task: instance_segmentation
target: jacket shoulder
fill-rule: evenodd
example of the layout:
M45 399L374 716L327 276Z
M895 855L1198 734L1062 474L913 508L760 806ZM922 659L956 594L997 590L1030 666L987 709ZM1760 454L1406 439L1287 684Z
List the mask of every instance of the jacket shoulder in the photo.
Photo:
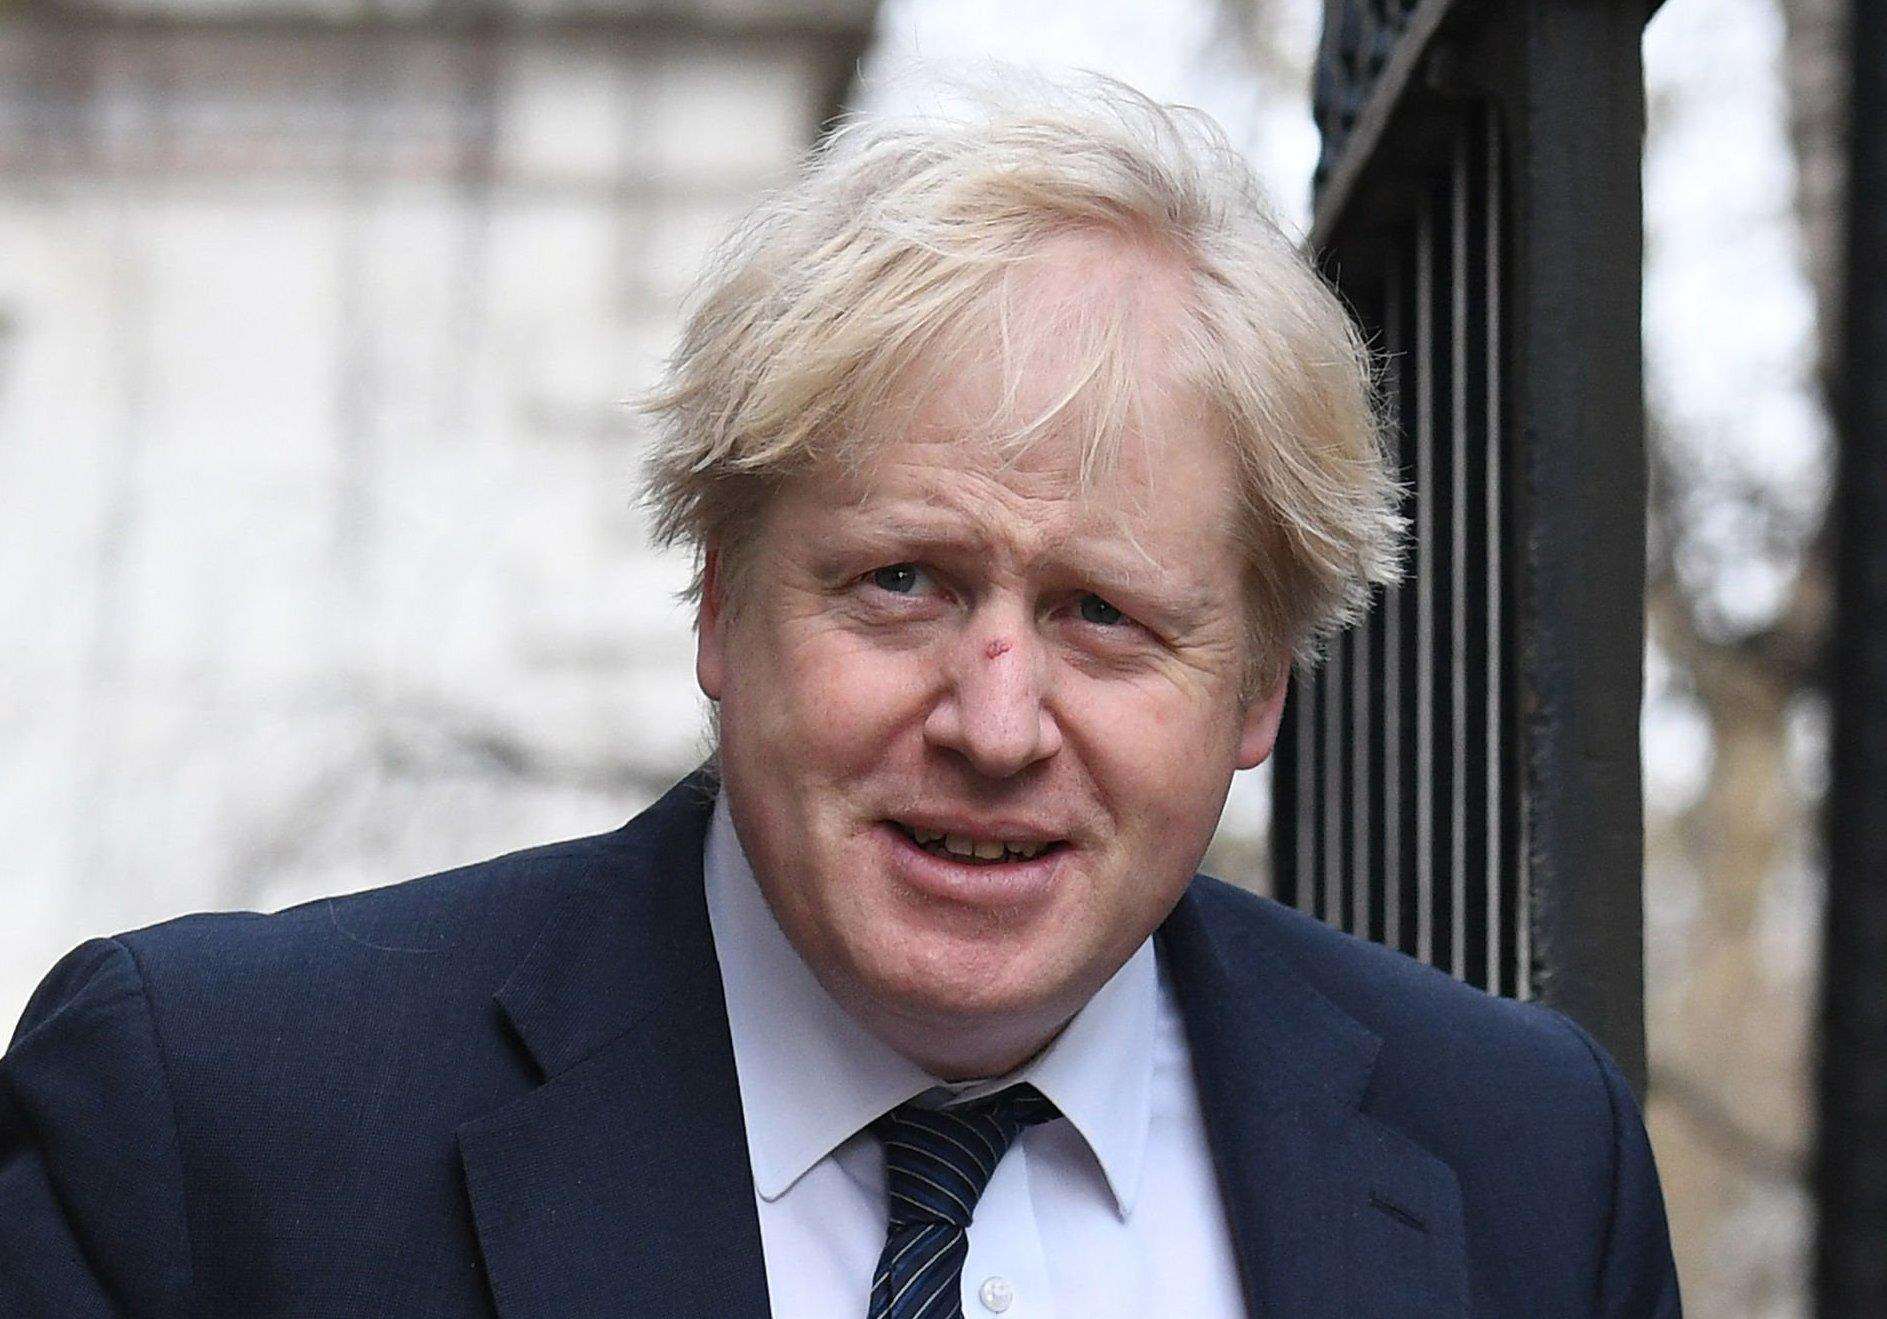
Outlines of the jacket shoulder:
M592 895L646 890L648 839L633 829L550 845L382 888L276 912L193 915L82 946L54 969L32 1001L0 1069L0 1206L27 1227L17 1259L0 1247L0 1279L16 1264L34 1281L24 1313L102 1313L93 1296L136 1296L136 1313L184 1313L184 1295L225 1297L232 1312L258 1312L280 1302L287 1269L308 1312L400 1312L398 1302L363 1302L362 1279L397 1279L425 1258L429 1289L469 1313L481 1294L454 1139L457 1127L530 1092L541 1078L499 1014L493 996L559 913ZM20 1300L0 1280L0 1311L14 1313ZM340 1257L354 1266L340 1275L322 1265Z
M493 997L557 918L575 909L615 913L625 929L637 929L655 877L694 847L713 794L696 773L616 831L536 847L388 886L310 902L271 914L237 912L191 915L121 935L112 942L126 952L149 1000L163 1046L182 1071L202 1061L207 1075L254 1056L286 1059L275 1043L293 1041L304 1071L337 1061L371 1066L387 1077L432 1067L447 1073L455 1055L488 1057L496 1068L518 1056L496 1019Z
M1202 882L1197 894L1210 919L1257 931L1261 944L1283 958L1293 974L1380 1041L1362 1104L1365 1110L1461 1168L1495 1157L1531 1162L1543 1182L1604 1199L1614 1150L1643 1121L1616 1063L1584 1030L1551 1006L1494 996L1395 950L1335 929L1308 914L1214 881Z
M1299 911L1202 877L1192 891L1209 924L1245 930L1243 945L1281 959L1290 974L1375 1037L1375 1053L1361 1111L1413 1141L1451 1167L1461 1188L1477 1312L1519 1313L1520 1297L1541 1281L1517 1260L1548 1259L1583 1291L1580 1304L1599 1314L1677 1315L1677 1286L1656 1172L1639 1107L1613 1059L1580 1027L1550 1006L1495 997L1386 947L1345 934Z
M276 1000L343 992L366 981L393 979L409 991L446 990L453 984L479 982L487 995L497 987L489 981L524 955L541 926L571 890L623 875L628 849L619 832L544 845L390 885L304 903L275 913L221 912L188 915L116 936L159 998L191 990L226 1003L257 993Z
M1377 1070L1389 1072L1391 1089L1398 1073L1417 1083L1472 1087L1477 1080L1505 1086L1531 1074L1549 1085L1590 1085L1598 1062L1610 1067L1610 1058L1564 1015L1544 1005L1492 995L1394 949L1343 932L1299 910L1203 876L1193 887L1207 920L1251 927L1313 988L1383 1041ZM1425 1060L1420 1067L1397 1068L1397 1061Z

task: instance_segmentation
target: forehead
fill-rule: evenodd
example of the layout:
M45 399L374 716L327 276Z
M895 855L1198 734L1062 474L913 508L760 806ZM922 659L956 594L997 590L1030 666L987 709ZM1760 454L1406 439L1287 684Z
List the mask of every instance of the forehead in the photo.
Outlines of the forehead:
M1174 424L1149 437L1137 430L1124 433L1105 461L1094 461L1082 437L1051 433L1015 450L977 431L953 432L943 427L917 426L910 435L875 442L852 465L827 473L829 505L835 513L882 516L926 526L953 521L981 524L1026 523L1044 536L1067 537L1144 533L1159 525L1196 534L1230 521L1229 461L1209 430Z
M1094 344L1092 327L1062 326L1046 314L1039 324L1013 325L997 332L1000 342L928 362L914 384L861 430L854 464L861 475L880 480L901 467L954 472L1000 482L1014 493L1062 500L1096 511L1156 500L1183 475L1198 477L1230 456L1215 414L1200 391L1178 375L1165 340L1148 333L1132 334L1131 341Z
M1236 570L1232 476L1226 450L1209 428L1176 415L1154 435L1134 430L1124 435L1116 460L1103 471L1086 472L1079 437L1052 434L1015 453L984 436L942 425L920 426L908 437L880 441L854 466L805 481L797 499L809 533L825 532L835 546L861 545L889 557L955 556L984 567L1069 569L1095 573L1114 585L1132 581L1194 595L1212 582L1230 581Z

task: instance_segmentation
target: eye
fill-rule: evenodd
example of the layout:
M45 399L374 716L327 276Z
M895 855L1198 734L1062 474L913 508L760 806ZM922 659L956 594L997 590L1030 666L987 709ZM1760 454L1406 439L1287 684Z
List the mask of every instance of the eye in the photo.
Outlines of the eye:
M1084 622L1105 627L1117 626L1125 621L1125 616L1119 609L1100 597L1089 593L1079 598L1078 609L1079 615Z
M913 563L898 563L875 569L868 578L876 587L889 593L905 595L913 594L919 589L923 576L922 570Z

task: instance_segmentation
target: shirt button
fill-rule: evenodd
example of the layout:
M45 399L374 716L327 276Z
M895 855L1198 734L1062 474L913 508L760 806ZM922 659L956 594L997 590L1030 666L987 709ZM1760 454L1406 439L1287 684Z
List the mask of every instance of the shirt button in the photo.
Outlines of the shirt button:
M991 1276L984 1281L979 1290L979 1299L986 1308L995 1313L1001 1313L1007 1311L1014 1299L1014 1290L1012 1284L1005 1278L998 1276Z

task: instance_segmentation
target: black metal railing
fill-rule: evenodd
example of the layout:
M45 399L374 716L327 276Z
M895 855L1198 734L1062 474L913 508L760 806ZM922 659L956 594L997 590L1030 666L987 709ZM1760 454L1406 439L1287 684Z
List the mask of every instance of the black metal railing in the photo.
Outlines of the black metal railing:
M1887 1314L1887 992L1887 750L1887 376L1880 365L1887 356L1887 16L1876 6L1856 4L1849 18L1850 90L1843 305L1836 395L1837 467L1831 514L1834 531L1834 610L1826 673L1832 714L1830 773L1824 820L1828 877L1824 911L1817 1116L1819 1124L1814 1172L1817 1237L1814 1255L1815 1313L1828 1318Z
M1449 0L1334 0L1328 5L1315 99L1323 140L1312 247L1379 347L1413 534L1405 580L1378 595L1367 622L1334 642L1322 666L1296 673L1274 775L1274 872L1277 895L1337 926L1388 944L1495 993L1550 1000L1596 1031L1636 1082L1643 1080L1641 865L1638 744L1644 554L1643 415L1639 332L1642 1L1516 0L1498 5Z
M1405 583L1381 592L1366 624L1336 640L1323 669L1300 674L1290 750L1292 799L1279 817L1295 855L1290 890L1297 904L1352 932L1389 944L1495 992L1529 993L1524 847L1519 846L1519 753L1512 692L1514 670L1502 628L1509 613L1500 398L1500 229L1489 218L1499 210L1501 156L1498 120L1485 108L1461 127L1442 178L1419 199L1404 242L1387 254L1376 302L1362 313L1376 329L1387 366L1387 393L1399 408L1400 467L1410 492L1411 545Z

